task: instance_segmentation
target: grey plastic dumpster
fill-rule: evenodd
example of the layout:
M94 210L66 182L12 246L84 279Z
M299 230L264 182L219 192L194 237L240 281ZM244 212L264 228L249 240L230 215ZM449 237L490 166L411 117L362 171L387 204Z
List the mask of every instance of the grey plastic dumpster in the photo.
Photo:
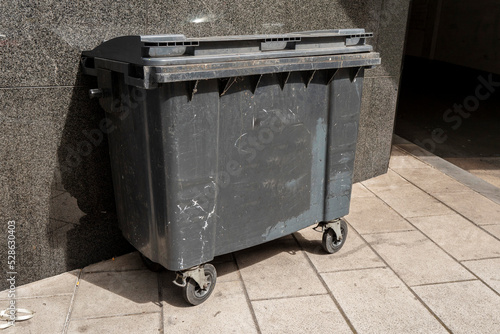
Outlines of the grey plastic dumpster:
M151 268L160 265L177 272L176 284L182 286L185 299L192 304L199 304L209 297L216 283L216 269L207 263L217 256L260 244L292 233L316 223L323 228L323 246L329 254L339 250L345 241L348 226L340 218L348 213L349 209L364 69L380 64L380 57L365 40L373 35L361 29L299 32L281 35L268 35L192 38L178 35L129 36L112 39L81 55L84 73L97 77L98 88L90 90L91 96L100 98L100 104L106 112L106 122L119 224L124 235L143 255Z

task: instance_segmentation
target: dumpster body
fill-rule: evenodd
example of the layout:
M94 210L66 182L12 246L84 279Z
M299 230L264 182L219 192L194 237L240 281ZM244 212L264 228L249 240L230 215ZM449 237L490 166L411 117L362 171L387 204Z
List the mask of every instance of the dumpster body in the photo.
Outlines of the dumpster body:
M97 77L98 89L91 90L91 95L98 96L105 111L114 188L120 227L126 239L146 257L170 270L186 272L221 255L263 243L290 234L313 224L327 224L347 214L349 210L364 70L380 63L380 58L364 40L372 36L361 29L304 32L281 35L237 36L190 39L180 35L128 36L113 39L82 55L83 72ZM330 231L336 241L342 242L338 225ZM186 278L201 283L195 273L181 279L184 287Z

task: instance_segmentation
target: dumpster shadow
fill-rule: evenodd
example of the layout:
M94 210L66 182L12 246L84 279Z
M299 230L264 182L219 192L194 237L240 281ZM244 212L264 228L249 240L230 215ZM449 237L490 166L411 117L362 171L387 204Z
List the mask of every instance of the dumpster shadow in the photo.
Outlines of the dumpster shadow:
M175 272L167 270L163 270L160 274L159 278L161 283L161 300L169 305L180 308L188 308L192 306L185 301L182 295L182 288L175 286L172 282L175 280L176 276ZM217 281L215 290L213 291L214 297L217 293L217 287L219 283L237 280L239 279L238 268L233 254L231 253L215 257L210 263L215 266L217 273Z
M214 265L217 271L217 282L212 298L217 295L221 283L232 281L238 281L242 279L240 272L241 269L250 268L271 258L281 253L285 252L289 254L295 255L300 249L292 236L289 235L282 238L271 241L255 246L233 253L220 256L209 262ZM162 301L172 306L182 308L191 307L188 303L184 301L182 294L182 289L175 286L172 282L175 278L175 272L165 271L159 276L163 286L162 295Z
M354 254L362 248L367 246L362 244L360 247L354 248L344 246L339 252L332 254L327 253L323 248L322 243L323 232L316 232L313 234L301 231L299 231L294 233L294 236L300 246L302 251L309 254L316 255L335 257L346 257L351 254ZM349 234L345 242L347 243L349 239ZM351 225L348 227L352 229Z
M239 251L234 253L239 269L244 269L255 265L280 254L281 253L287 253L291 255L295 255L302 250L291 234L283 237Z
M79 278L79 288L78 295L82 298L80 302L84 302L93 297L100 299L100 303L109 308L113 308L115 303L120 303L120 297L132 302L136 304L144 304L153 303L160 307L158 298L159 292L157 284L160 281L158 275L164 275L148 270L143 263L139 251L134 251L130 253L93 264L86 267L81 271L77 270L69 272Z
M322 233L318 233L318 238L316 239L311 239L307 237L306 237L299 231L295 233L294 234L294 235L302 251L306 253L318 255L323 254L327 255L322 246Z
M160 281L162 286L161 291L161 301L178 308L188 308L193 307L184 300L182 288L176 286L172 283L176 276L175 272L165 270L165 271L160 274ZM217 290L217 282L215 288ZM213 293L217 292L214 289ZM219 275L217 278L219 279Z
M50 198L49 222L47 225L46 234L53 258L50 271L55 274L83 267L87 265L132 251L132 247L121 235L116 216L110 162L106 135L99 130L99 123L106 116L96 100L90 100L87 93L89 89L97 86L96 79L83 76L80 69L75 82L81 85L73 88L71 99L61 132L61 139L57 150L56 165Z

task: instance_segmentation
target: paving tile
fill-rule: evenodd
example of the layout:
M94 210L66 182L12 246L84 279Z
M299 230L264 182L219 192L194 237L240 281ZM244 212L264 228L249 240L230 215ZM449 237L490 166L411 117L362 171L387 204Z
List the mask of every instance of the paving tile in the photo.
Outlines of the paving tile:
M326 293L325 289L301 250L292 237L288 236L265 244L235 253L236 258L242 277L251 300L283 297L298 296Z
M471 261L463 261L462 264L464 265L480 278L487 284L496 291L500 294L500 258L495 258L493 259L487 259Z
M479 170L471 170L470 173L497 187L498 188L500 188L500 168L498 168L494 170L485 170L487 171Z
M351 198L366 197L374 197L376 196L372 193L364 186L360 183L355 183L352 185L352 189Z
M450 328L453 333L500 333L500 297L479 281L469 281L416 287L412 288L443 322Z
M382 192L377 195L401 215L406 218L424 216L443 215L452 213L453 211L440 202L424 192L415 187L411 186L412 187L406 187L398 191L390 192Z
M385 203L377 197L361 198L351 198L350 213L346 217L346 219L360 234L399 231L410 230L414 229L409 223Z
M483 157L479 158L464 158L446 158L446 160L452 163L474 175L490 183L495 186L500 188L500 157L495 157L487 158Z
M411 168L428 169L431 167L416 158L401 150L393 146L389 163L389 167L393 169L400 168Z
M163 289L163 305L164 329L165 333L257 333L257 331L243 289L242 283L237 281L230 282L217 282L215 289L209 299L203 303L195 307L189 306L184 300L182 296L181 288L171 287Z
M444 205L432 197L405 180L391 169L387 174L378 177L368 181L364 181L363 184L372 191L390 206L405 218L410 217L422 216L441 215L453 212Z
M399 146L410 152L421 160L425 162L455 179L471 189L486 196L496 202L500 204L500 193L497 187L476 176L448 161L436 156L433 154L421 148L414 144L408 142L405 144L400 144Z
M423 232L436 243L458 260L468 260L477 259L500 256L500 242L464 218L456 214L439 216L410 218L409 221Z
M369 268L385 266L383 262L369 247L360 237L353 228L349 228L346 241L341 250L333 254L326 253L321 246L322 242L322 234L315 231L310 228L306 228L294 234L315 267L320 272L331 272L336 271Z
M73 270L75 271L68 272L20 286L16 287L16 298L26 298L59 295L67 294L72 295L76 284L78 275L80 270ZM8 299L8 290L0 291L0 300Z
M446 160L474 174L477 172L482 172L493 173L498 172L498 168L500 167L500 157L493 157L467 158L461 157L459 158L446 158Z
M461 192L468 189L466 186L443 173L431 167L426 168L406 168L394 169L394 171L423 190L431 194L444 193Z
M105 272L116 271L139 270L143 270L147 269L142 260L139 252L133 252L131 253L108 260L99 262L88 266L83 269L84 272Z
M211 263L215 266L217 273L217 282L221 282L236 281L240 280L240 277L236 263L234 261L232 262L213 262Z
M68 330L68 334L77 333L97 334L106 333L143 333L158 334L161 330L161 312L156 312L157 313L140 314L125 316L100 318L94 319L83 319L71 321Z
M470 190L457 193L439 193L434 195L440 200L451 207L455 210L471 220L476 224L480 225L489 224L500 224L500 205L495 203L482 195Z
M72 319L109 316L124 314L128 314L159 311L158 300L158 284L157 274L147 270L142 271L109 272L93 273L83 273L76 294L74 308L72 314Z
M365 239L401 278L405 282L409 285L413 285L473 279L476 278L471 274L424 235L418 231L410 231L408 232L400 232L381 234L376 234L366 235Z
M487 225L481 227L483 228L499 239L500 239L500 224L496 224L498 225Z
M412 188L413 186L409 182L405 180L395 172L393 170L389 169L386 174L381 175L376 177L362 182L362 185L369 189L377 194L384 192L392 192L397 191L404 188Z
M14 327L7 329L6 333L26 334L39 333L61 333L63 329L69 309L72 296L54 296L53 297L26 299L17 300L16 307L19 308L23 308L31 310L35 312L34 317L28 320L16 322Z
M356 330L361 333L446 333L446 331L432 315L414 296L390 269L384 268L322 274L323 278Z
M262 333L295 333L299 334L306 333L331 333L332 331L336 333L352 333L352 332L329 295L321 295L319 296L309 296L259 301L253 301L252 304Z

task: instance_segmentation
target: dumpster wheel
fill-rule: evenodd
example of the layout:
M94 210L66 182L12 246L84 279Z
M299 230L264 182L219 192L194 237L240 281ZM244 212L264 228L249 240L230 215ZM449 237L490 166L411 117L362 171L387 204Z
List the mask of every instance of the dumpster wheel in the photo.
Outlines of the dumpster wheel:
M200 287L200 285L191 277L187 277L185 286L183 286L183 296L185 300L189 303L193 305L198 305L202 303L208 299L214 289L216 283L216 279L217 275L215 267L211 264L204 264L203 267L204 273L206 280L206 284L205 288Z
M346 223L343 219L339 219L339 220L325 225L325 228L323 233L322 244L323 249L328 253L332 254L338 252L343 246L345 242L347 235L348 231L348 227ZM338 232L338 228L329 227L334 224L339 224L340 226L341 236L337 236L336 229Z

